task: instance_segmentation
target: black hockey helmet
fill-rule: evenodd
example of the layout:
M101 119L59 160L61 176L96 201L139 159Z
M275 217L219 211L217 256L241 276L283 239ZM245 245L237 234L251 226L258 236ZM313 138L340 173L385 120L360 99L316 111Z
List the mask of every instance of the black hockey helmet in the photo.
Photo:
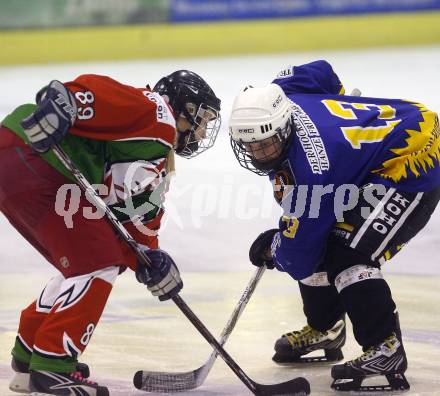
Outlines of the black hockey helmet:
M188 70L180 70L174 72L158 81L152 90L163 96L167 97L169 104L173 110L176 119L181 116L187 119L192 126L189 130L183 131L178 131L178 137L176 153L183 157L190 158L195 156L213 146L221 125L220 108L221 101L216 96L211 88L200 76L193 72Z

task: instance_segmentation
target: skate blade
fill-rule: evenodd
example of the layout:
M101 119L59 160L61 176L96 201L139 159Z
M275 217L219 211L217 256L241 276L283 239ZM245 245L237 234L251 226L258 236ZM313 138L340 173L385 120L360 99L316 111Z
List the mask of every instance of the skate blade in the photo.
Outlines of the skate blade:
M29 395L34 396L53 396L53 394L50 394L38 392L33 392Z
M273 358L273 362L280 366L290 367L291 366L302 366L308 364L306 365L317 366L322 366L330 364L333 362L328 360L324 357L321 358L310 358L304 359L306 358L298 359L294 360L284 359L277 360Z
M11 391L23 394L30 394L30 374L28 373L20 373L16 372L10 382L9 387Z
M403 374L395 373L396 374L382 375L374 375L361 378L335 379L331 385L331 388L338 392L345 393L367 395L378 395L378 393L383 393L389 395L400 394L409 390L410 386ZM362 384L365 380L369 381L372 379L376 381L384 379L385 376L389 383L384 385L366 384Z
M345 395L350 396L385 396L383 395L390 396L396 396L403 395L407 394L408 390L375 390L375 391L364 389L360 390L342 391L334 389L333 390L335 395L339 395L341 396Z
M325 350L325 356L309 356L309 355L297 357L293 357L292 355L286 354L275 353L271 360L280 365L291 365L314 364L322 364L336 362L341 360L344 358L341 349L336 350Z

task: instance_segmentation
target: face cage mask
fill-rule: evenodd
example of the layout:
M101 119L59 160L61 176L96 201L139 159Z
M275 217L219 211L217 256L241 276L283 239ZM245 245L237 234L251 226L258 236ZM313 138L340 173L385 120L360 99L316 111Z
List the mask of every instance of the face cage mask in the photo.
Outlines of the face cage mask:
M285 159L292 134L293 126L293 117L286 124L283 129L277 127L277 133L271 137L274 138L278 138L282 148L280 153L277 158L264 162L258 161L252 156L250 152L246 150L245 145L246 143L240 141L236 141L230 138L231 145L234 153L240 165L245 168L261 176L266 176L280 164Z
M195 116L192 116L190 112L185 108L181 115L184 117L192 124L192 128L185 131L178 131L178 138L176 150L176 154L177 154L188 159L195 157L213 146L217 137L221 124L221 117L219 112L215 109L202 103L199 107Z

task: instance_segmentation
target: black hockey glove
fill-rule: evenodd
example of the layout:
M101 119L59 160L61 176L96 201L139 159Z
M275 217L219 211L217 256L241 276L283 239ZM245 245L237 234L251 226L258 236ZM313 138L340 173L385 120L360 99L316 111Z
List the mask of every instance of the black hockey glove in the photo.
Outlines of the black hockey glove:
M30 144L35 151L42 153L46 152L54 145L61 141L75 121L77 114L77 108L74 96L60 81L54 80L49 85L44 94L39 97L37 108L30 116L22 120L21 125L29 140Z
M144 252L151 262L151 266L147 267L141 261L137 263L136 277L139 282L147 285L148 290L161 301L167 300L178 294L183 287L183 283L180 276L177 266L169 254L162 250L158 249L146 249Z
M260 267L264 265L269 269L273 269L274 265L273 260L271 256L270 249L274 235L280 230L278 229L270 229L260 234L252 244L249 251L249 258L253 265Z

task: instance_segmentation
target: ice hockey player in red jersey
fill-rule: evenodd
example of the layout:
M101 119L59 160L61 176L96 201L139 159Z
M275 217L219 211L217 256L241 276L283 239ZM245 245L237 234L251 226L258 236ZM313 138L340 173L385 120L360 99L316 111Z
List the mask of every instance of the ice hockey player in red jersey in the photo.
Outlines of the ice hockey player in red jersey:
M250 261L256 266L266 265L287 273L298 281L307 323L303 329L289 332L276 341L273 360L279 363L307 363L341 360L346 335L345 313L352 323L354 336L365 352L357 358L332 367L333 388L339 391L374 391L407 390L409 385L404 375L407 365L396 308L390 289L381 272L381 266L390 259L426 225L440 198L440 132L437 114L419 103L406 100L363 97L348 95L331 66L324 60L284 69L272 83L263 87L248 87L235 98L230 121L231 144L240 165L260 175L267 175L272 182L275 200L284 208L277 228L263 232L254 242L249 251ZM389 383L382 385L362 384L364 378L378 376ZM325 351L319 356L308 355L314 351Z
M161 79L153 88L135 88L101 75L82 75L70 82L52 81L36 95L36 104L26 104L17 108L3 120L0 126L0 210L17 230L43 257L59 271L59 275L50 280L37 299L22 311L16 341L12 351L12 367L16 373L10 385L11 390L24 393L39 392L50 395L107 396L109 389L87 379L89 372L87 365L78 362L78 358L89 343L106 303L117 275L128 266L135 271L137 280L146 284L149 290L161 300L168 300L184 287L173 259L166 252L159 249L158 232L163 214L163 198L168 186L168 175L174 168L174 153L189 159L213 146L220 126L220 101L209 86L198 74L182 69ZM92 185L96 184L101 196L138 243L145 246L145 252L152 264L147 273L144 266L137 262L134 254L117 236L105 217L93 215L96 211L74 183L73 177L56 157L50 148L58 143ZM68 218L61 216L63 207L70 204L62 193L66 187L71 188L70 202L77 198L77 210Z

